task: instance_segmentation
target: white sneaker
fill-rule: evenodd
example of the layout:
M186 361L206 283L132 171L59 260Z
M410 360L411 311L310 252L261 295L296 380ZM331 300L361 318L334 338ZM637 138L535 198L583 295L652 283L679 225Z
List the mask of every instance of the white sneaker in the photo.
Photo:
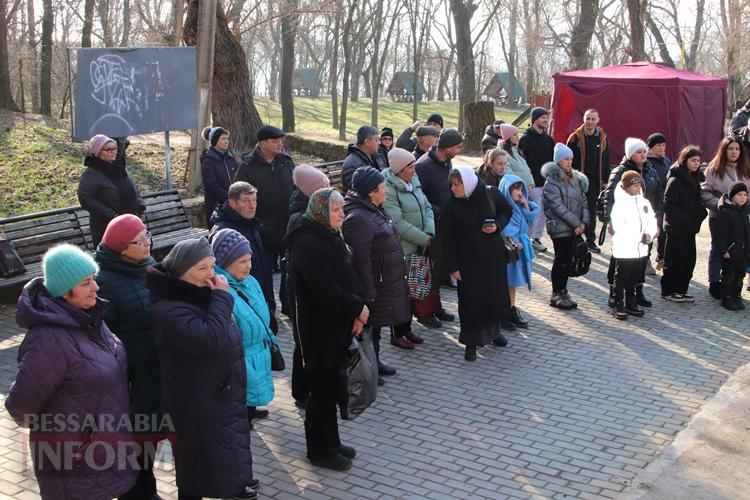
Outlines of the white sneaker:
M545 252L547 251L547 247L538 239L534 239L532 242L532 247L535 251L540 252Z

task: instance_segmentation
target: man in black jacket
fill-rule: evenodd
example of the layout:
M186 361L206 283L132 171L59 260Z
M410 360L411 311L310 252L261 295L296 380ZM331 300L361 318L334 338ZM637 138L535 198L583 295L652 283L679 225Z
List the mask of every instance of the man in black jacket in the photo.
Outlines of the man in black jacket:
M542 193L545 180L541 174L541 168L545 163L553 161L554 140L547 132L549 125L549 111L540 107L534 107L531 112L531 124L519 141L518 148L523 155L532 173L536 187L529 192L529 198L540 206L540 214L536 219L531 231L532 245L537 252L544 252L547 248L541 243L540 239L543 235L546 222L544 215Z
M396 142L396 147L398 147L410 151L414 151L417 145L417 140L413 139L412 136L419 129L422 123L418 120L411 125L413 126L408 127L401 133ZM435 128L439 134L442 131L444 127L444 122L442 116L436 113L432 113L427 119L424 125Z
M273 290L272 265L265 250L261 236L262 223L256 216L258 204L257 189L249 183L239 180L231 185L228 192L228 200L216 209L211 219L212 227L209 237L210 241L219 230L227 228L234 229L244 236L250 243L252 250L252 262L251 274L259 283L271 314L272 329L277 330L275 315L276 307Z
M438 139L440 132L436 129L430 126L420 126L416 132L416 146L413 150L413 154L417 160L433 147L437 144Z
M351 188L351 182L354 171L361 166L371 166L380 170L377 159L377 155L380 144L380 136L377 128L370 125L364 125L359 128L357 132L357 143L348 145L348 154L343 163L341 176L342 188L342 194L346 194Z
M291 156L283 150L283 139L285 133L276 127L265 125L257 133L258 142L254 150L244 155L234 180L247 182L257 189L257 217L263 222L260 231L267 258L274 270L278 269L278 260L284 253L282 241L285 235L289 217L289 204L294 187L292 173L295 166ZM279 296L283 313L287 313L287 305L285 285L285 279L282 273Z

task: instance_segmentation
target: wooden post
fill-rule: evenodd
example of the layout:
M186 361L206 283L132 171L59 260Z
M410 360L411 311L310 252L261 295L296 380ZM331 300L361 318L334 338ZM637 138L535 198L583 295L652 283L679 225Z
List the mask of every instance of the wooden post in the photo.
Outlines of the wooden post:
M201 132L204 127L210 125L211 119L211 93L214 64L214 53L217 0L203 0L199 3L198 34L196 48L197 59L198 107L198 119L197 128L192 132L191 144L188 154L188 179L187 188L189 194L197 194L202 184L200 165L200 157L198 151L201 140Z

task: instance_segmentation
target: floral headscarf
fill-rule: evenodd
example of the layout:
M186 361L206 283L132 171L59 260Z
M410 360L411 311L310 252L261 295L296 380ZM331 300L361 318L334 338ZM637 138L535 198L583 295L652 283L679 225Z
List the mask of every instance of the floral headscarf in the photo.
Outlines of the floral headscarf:
M340 193L334 188L327 187L316 190L310 197L307 208L303 216L305 219L314 221L333 231L330 222L330 202L339 203L343 203L343 199Z

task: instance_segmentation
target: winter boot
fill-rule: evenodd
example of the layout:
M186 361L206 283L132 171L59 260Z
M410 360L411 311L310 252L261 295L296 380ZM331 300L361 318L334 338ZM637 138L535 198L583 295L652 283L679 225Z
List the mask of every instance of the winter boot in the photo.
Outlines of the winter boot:
M653 305L652 302L645 297L643 291L643 285L636 285L636 298L638 306L650 308Z

